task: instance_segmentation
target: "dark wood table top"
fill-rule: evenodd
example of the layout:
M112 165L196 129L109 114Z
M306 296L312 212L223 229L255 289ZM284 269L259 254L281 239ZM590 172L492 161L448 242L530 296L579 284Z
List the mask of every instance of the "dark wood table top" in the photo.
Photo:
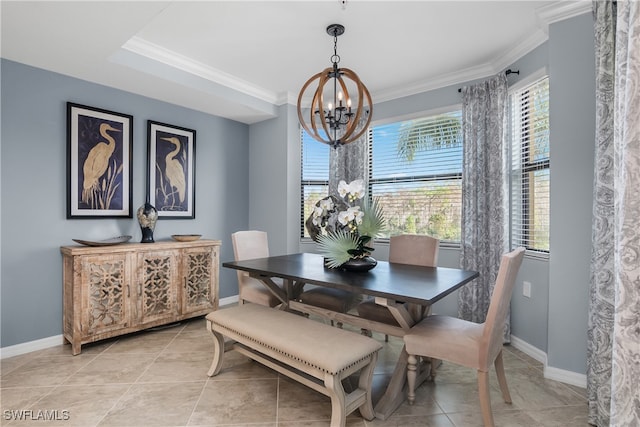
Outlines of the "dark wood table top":
M379 261L376 267L368 272L350 272L337 269L331 269L324 266L324 259L321 255L308 253L295 254L240 261L225 262L221 265L225 267L249 272L253 277L278 277L308 284L342 289L355 293L424 305L432 304L479 276L478 272L453 268L416 266Z

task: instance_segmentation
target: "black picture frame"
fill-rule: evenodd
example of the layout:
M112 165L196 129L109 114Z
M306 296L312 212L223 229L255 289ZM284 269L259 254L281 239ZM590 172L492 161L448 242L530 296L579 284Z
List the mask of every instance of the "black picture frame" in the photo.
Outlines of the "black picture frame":
M147 192L150 203L156 208L159 217L169 219L195 219L195 198L196 130L150 120L147 120L148 143L147 150L148 161L147 174Z
M133 133L133 116L90 106L67 102L67 219L126 218L132 218L132 155Z

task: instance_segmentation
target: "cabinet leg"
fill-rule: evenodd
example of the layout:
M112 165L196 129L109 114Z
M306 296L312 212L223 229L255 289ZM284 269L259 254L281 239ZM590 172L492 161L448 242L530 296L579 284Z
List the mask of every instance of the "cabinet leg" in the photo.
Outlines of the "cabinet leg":
M71 343L72 347L72 355L77 355L81 353L81 343L79 340L75 340Z

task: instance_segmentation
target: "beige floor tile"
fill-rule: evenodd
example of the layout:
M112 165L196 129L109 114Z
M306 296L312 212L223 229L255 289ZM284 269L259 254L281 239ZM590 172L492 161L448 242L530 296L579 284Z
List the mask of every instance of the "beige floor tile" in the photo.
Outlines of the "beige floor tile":
M172 340L164 350L164 352L180 353L187 352L206 352L211 355L213 354L214 346L213 336L210 332L204 331L197 331L185 332L183 331Z
M0 391L0 406L3 416L8 413L4 411L9 411L9 418L14 418L13 411L19 411L30 407L41 399L55 389L55 386L50 386L48 387L24 387L2 388Z
M536 421L539 425L543 425L546 427L590 427L587 421L588 417L588 409L586 404L582 405L558 407L559 408L547 408L534 411L527 411L527 414Z
M542 427L532 418L523 411L515 410L510 410L500 411L494 410L493 413L495 427ZM478 408L478 412L465 412L451 413L447 414L456 427L484 427L481 413Z
M306 421L324 421L325 424L329 423L331 416L331 403L330 398L305 386L286 378L280 378L279 383L278 410L278 422Z
M455 427L449 418L444 414L440 414L436 415L412 416L392 416L386 420L373 419L375 420L365 422L366 427Z
M63 356L41 357L32 359L13 370L7 374L2 376L1 383L2 388L8 387L43 386L59 385L72 375L92 361L97 356L93 355L81 355L75 356Z
M254 361L243 355L232 351L225 354L222 367L218 375L209 379L212 381L238 379L274 379L278 377L278 373ZM212 359L210 355L210 363Z
M139 354L143 353L150 354L158 354L167 347L176 336L176 334L168 331L156 332L145 332L128 335L121 338L103 352L106 353L114 353L121 354L125 353L134 354Z
M526 369L520 369L510 370L507 376L510 393L515 407L526 409L534 409L567 405L578 405L585 402L585 400L572 391L569 387L562 383L544 378L535 367Z
M156 356L152 354L113 354L106 352L96 357L66 380L64 385L81 384L101 384L134 383L145 371L154 360Z
M186 426L206 383L204 380L197 382L186 382L177 387L173 383L133 384L124 395L99 423L99 427L148 426Z
M201 352L191 353L166 353L164 352L155 359L144 373L137 380L138 383L151 382L165 382L204 381L208 379L207 372L211 363L211 354Z
M278 379L273 379L208 381L196 407L189 421L189 425L210 425L240 423L276 422L277 410L276 404L278 397Z
M33 421L35 426L49 426L80 427L95 426L107 412L119 400L129 387L128 385L92 385L88 386L60 386L29 407L35 414L39 411L47 411L52 414L54 419ZM15 425L23 426L22 422Z

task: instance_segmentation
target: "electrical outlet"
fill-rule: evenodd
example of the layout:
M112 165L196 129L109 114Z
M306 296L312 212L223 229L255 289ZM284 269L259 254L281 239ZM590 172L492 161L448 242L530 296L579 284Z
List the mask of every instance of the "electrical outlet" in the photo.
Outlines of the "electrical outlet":
M531 283L527 281L524 281L523 284L522 293L523 291L523 296L530 298L531 296Z

